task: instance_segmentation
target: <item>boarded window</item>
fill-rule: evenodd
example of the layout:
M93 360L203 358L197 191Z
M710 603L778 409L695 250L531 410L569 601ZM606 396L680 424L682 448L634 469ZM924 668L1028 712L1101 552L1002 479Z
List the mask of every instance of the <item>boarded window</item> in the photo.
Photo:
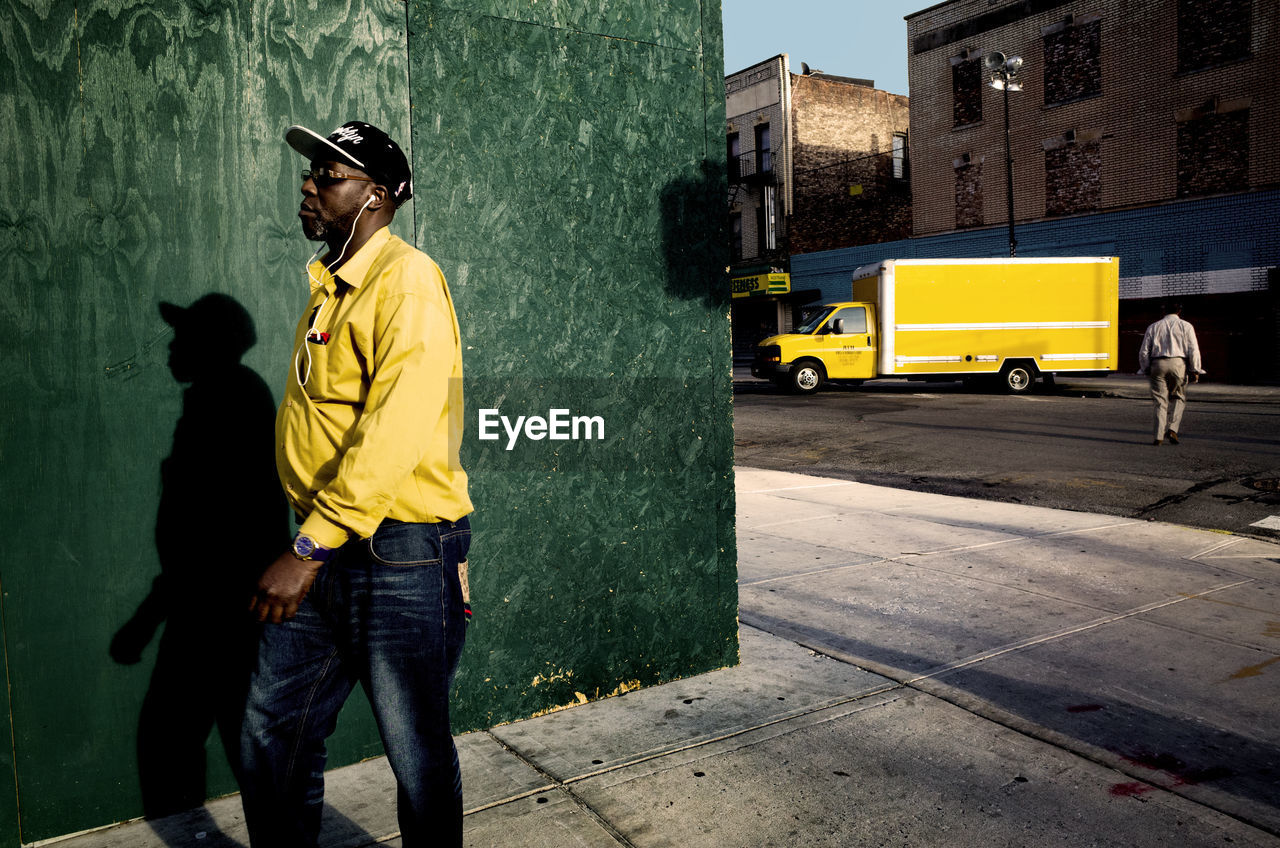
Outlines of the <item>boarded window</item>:
M1246 190L1248 186L1249 141L1249 108L1225 112L1209 112L1179 123L1177 131L1177 193L1179 197L1203 195Z
M1101 207L1101 149L1099 141L1095 140L1079 143L1073 140L1047 147L1045 151L1046 215L1063 215L1095 211Z
M1101 20L1096 18L1087 22L1047 28L1044 37L1044 88L1046 105L1065 103L1100 95L1102 90L1101 39Z
M982 163L957 160L955 168L955 224L957 228L965 228L979 226L984 224L983 202Z
M1188 72L1228 63L1251 55L1251 34L1252 0L1178 0L1178 66L1180 72Z
M962 126L977 123L982 120L982 79L981 62L979 58L952 59L953 110L954 126Z

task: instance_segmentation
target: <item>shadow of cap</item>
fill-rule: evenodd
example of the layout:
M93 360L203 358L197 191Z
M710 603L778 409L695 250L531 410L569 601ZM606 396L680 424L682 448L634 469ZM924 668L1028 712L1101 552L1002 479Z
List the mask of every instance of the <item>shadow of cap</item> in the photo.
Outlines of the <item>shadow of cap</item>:
M232 297L219 293L211 293L200 298L186 308L169 302L161 302L158 307L163 320L181 334L191 334L209 345L220 348L238 357L248 351L256 342L256 333L253 321L246 309Z

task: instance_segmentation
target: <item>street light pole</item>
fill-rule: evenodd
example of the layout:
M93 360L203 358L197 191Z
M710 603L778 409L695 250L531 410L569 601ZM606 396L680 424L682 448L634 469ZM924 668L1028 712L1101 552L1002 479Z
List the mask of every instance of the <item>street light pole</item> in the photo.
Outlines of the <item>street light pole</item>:
M1022 57L1014 56L1006 57L1003 53L996 51L984 56L984 66L991 76L989 85L1002 91L1004 119L1006 163L1006 192L1008 219L1009 253L1011 258L1016 256L1016 241L1014 223L1013 161L1011 150L1011 138L1009 104L1009 91L1020 91L1022 87L1017 77L1023 63Z
M1006 158L1006 178L1008 222L1009 254L1011 258L1015 257L1017 244L1014 227L1013 159L1011 152L1010 121L1009 108L1009 87L1007 83L1003 88L1004 119Z

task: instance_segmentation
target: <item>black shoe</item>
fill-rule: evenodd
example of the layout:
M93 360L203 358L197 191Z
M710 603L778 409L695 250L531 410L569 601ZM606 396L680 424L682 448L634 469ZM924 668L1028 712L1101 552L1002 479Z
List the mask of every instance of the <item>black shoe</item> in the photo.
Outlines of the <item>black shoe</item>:
M1178 434L1174 431L1171 430L1167 432L1166 437L1172 444L1179 444Z
M1158 439L1154 439L1153 444L1155 446L1159 446L1162 444L1162 440L1157 438Z

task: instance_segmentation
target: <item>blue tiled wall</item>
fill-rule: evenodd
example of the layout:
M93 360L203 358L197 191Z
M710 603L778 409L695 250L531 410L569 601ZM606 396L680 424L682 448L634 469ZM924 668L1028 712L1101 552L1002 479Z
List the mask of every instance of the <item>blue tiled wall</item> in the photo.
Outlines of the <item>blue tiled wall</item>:
M1266 289L1265 268L1280 266L1280 190L1186 201L1138 209L1016 225L1019 257L1105 255L1120 256L1121 299ZM791 264L793 290L820 288L823 302L849 298L852 271L860 265L888 258L977 258L1007 256L1008 240L1006 227L989 228L792 256ZM1145 289L1136 278L1147 278ZM1237 269L1239 274L1223 274Z

